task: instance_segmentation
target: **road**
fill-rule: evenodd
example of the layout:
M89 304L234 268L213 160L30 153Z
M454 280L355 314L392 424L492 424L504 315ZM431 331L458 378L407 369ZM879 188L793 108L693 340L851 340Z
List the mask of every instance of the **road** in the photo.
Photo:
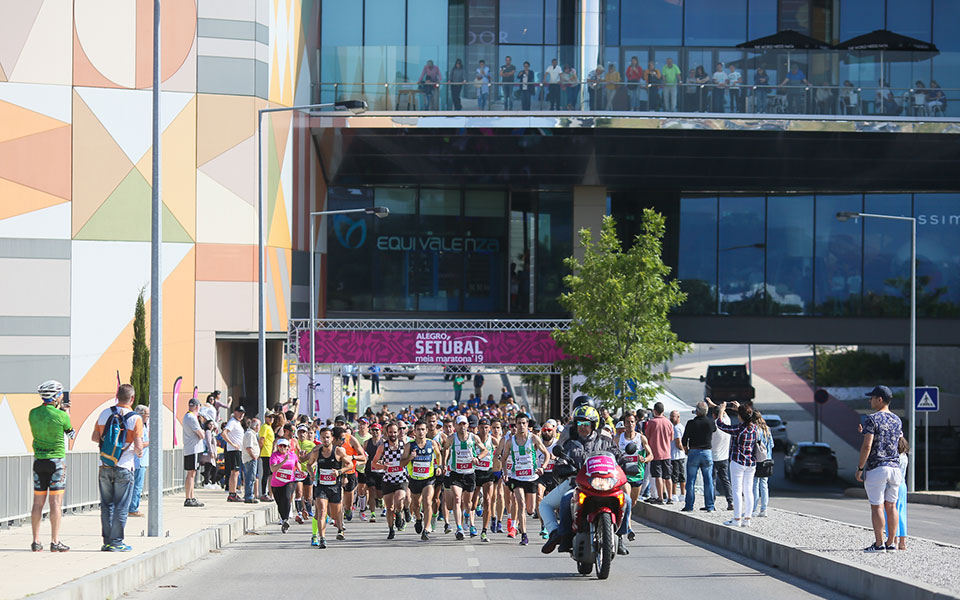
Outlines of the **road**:
M719 553L637 524L637 540L631 544L632 555L615 559L609 580L577 576L574 563L565 555L542 556L535 541L525 548L502 535L495 535L489 544L455 541L452 535L439 534L426 544L409 528L393 541L385 541L386 525L354 522L348 526L348 541L329 541L326 551L309 547L309 526L295 526L285 535L274 524L189 566L161 578L125 596L129 599L181 599L184 593L210 600L260 600L266 594L273 597L305 597L337 592L342 597L426 598L440 595L458 600L564 598L601 593L610 598L635 597L638 593L652 597L690 596L715 599L768 598L838 598L836 593L737 556Z

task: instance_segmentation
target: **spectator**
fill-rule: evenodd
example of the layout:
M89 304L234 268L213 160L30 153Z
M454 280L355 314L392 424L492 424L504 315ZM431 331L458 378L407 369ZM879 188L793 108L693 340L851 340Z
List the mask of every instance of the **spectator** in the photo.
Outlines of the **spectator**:
M607 406L602 406L600 410L600 426L606 425L611 426L609 427L614 428L615 422Z
M711 447L714 471L713 476L716 493L724 496L727 502L726 510L731 512L734 508L729 476L730 435L718 428L712 434ZM708 397L707 402L711 407L711 420L715 421L719 416L725 424L730 425L730 417L725 413L720 414L719 407L712 404Z
M122 447L122 451L115 465L101 464L99 470L99 485L102 537L104 541L100 551L117 552L126 552L133 549L124 542L124 530L133 490L134 471L134 458L143 454L143 422L139 415L131 409L134 399L134 389L132 385L124 384L118 388L116 405L103 410L98 417L91 440L99 446L102 454L110 449L105 445L112 443L110 435L115 426L121 426L122 439L112 440Z
M727 84L729 91L730 112L743 112L743 97L741 93L741 87L742 75L733 64L730 64L727 76Z
M692 512L695 499L695 489L698 472L703 475L704 505L701 510L711 512L715 511L714 489L712 472L713 468L712 449L712 436L717 430L715 422L707 417L708 407L705 401L700 401L696 406L694 418L688 421L683 431L680 442L687 454L685 503L682 512Z
M649 61L645 76L647 86L648 102L648 109L651 111L659 111L661 107L661 100L660 95L663 78L661 72L657 69L654 61Z
M621 77L616 67L615 63L611 62L608 65L605 77L606 110L613 110L615 95L620 87Z
M197 398L191 398L188 403L188 411L184 416L182 423L184 450L184 462L185 478L184 482L185 496L184 507L200 507L204 506L195 497L194 491L196 475L200 464L200 456L205 447L205 438L204 431L201 427L198 416L201 404Z
M730 464L731 483L734 511L734 517L724 522L724 525L749 527L753 508L753 482L756 465L754 451L758 433L752 408L734 402L730 404L737 410L740 423L736 425L728 425L720 418L716 419L717 428L731 435ZM725 412L727 402L722 402L719 406L721 414Z
M710 76L702 65L697 65L695 73L695 78L694 82L697 86L699 96L698 105L698 110L702 112L707 110L708 87L707 87L711 80Z
M508 392L507 387L503 386L501 389L500 400L499 404L502 405L506 404L507 400L510 396Z
M763 66L761 66L757 68L754 77L754 85L756 86L754 92L754 111L760 113L766 113L767 99L769 92L769 76Z
M640 109L640 104L641 84L645 78L643 68L640 66L638 57L634 56L631 60L625 74L626 78L628 91L630 95L630 110L637 111Z
M432 60L427 60L418 80L419 85L424 97L424 104L422 110L436 110L436 106L434 105L435 93L439 86L441 79L441 74L439 68L434 64Z
M755 504L753 516L758 517L767 517L767 510L769 499L769 475L761 475L758 473L754 479L754 494ZM770 430L759 411L755 411L756 422L758 429L758 442L764 446L766 456L770 459L773 455L774 441Z
M587 82L590 105L590 110L602 110L604 106L604 91L602 83L605 78L605 74L603 66L598 64L596 68L588 74Z
M513 106L513 96L515 91L514 82L517 69L514 65L510 56L505 56L505 64L500 67L499 76L502 84L501 88L503 93L504 103L504 110L512 110Z
M663 84L663 97L665 110L669 112L676 112L677 108L677 86L682 83L682 75L679 67L675 65L672 58L667 58L665 66L662 73Z
M143 423L143 432L142 439L143 451L142 456L136 456L134 462L134 484L128 516L141 517L145 515L139 509L143 488L146 469L149 462L149 407L146 405L140 405L136 407L136 411L140 416Z
M448 79L451 98L454 110L462 110L461 95L465 78L465 70L461 59L457 58L454 65L450 71Z
M474 394L476 393L471 393L468 399L467 403L467 407L472 409L476 409L480 407L482 399Z
M896 503L898 518L898 527L896 535L897 545L897 551L906 551L907 521L907 506L908 490L906 482L906 471L909 465L909 443L905 437L901 437L898 443L899 461L899 466L901 474L901 483L898 492L897 503ZM889 522L884 529L889 537Z
M242 441L242 465L244 489L244 502L250 504L258 503L256 496L256 483L259 476L259 456L261 451L258 433L260 424L257 418L245 419L245 428Z
M865 552L885 552L895 548L894 541L897 531L893 525L888 528L886 544L883 539L885 514L887 524L898 524L898 516L896 504L902 477L898 450L899 441L902 436L902 421L888 409L893 394L888 387L879 385L868 393L871 407L875 412L866 417L862 427L863 439L856 476L857 481L863 482L871 508L871 517L875 538L875 543L866 548Z
M939 83L935 80L931 80L930 85L926 92L927 107L931 114L937 111L945 114L947 99Z
M478 372L474 375L473 379L474 393L478 400L482 400L483 394L483 390L484 378L483 374Z
M574 110L578 104L579 84L577 74L575 70L570 64L564 65L561 77L561 90L563 97L562 102L567 110Z
M485 64L485 60L479 60L478 66L475 70L474 84L477 89L478 110L486 110L489 98L490 82L490 70Z
M203 436L204 438L203 449L200 459L200 463L202 471L201 485L206 489L216 489L219 487L217 483L220 479L218 465L218 449L222 444L218 444L219 435L216 423L211 420L202 421Z
M531 97L535 88L535 77L534 73L530 68L530 63L526 60L523 64L523 69L518 73L517 78L522 110L527 111L531 110Z
M545 71L543 81L546 83L548 91L547 98L550 110L560 110L561 104L561 81L562 69L558 66L558 62L555 57L551 62L551 66L547 67Z
M880 80L878 86L876 93L875 113L889 116L895 116L899 114L902 109L897 103L895 98L886 81Z
M696 69L692 68L689 71L687 81L683 88L683 105L682 110L688 112L694 112L698 110L698 102L699 94L698 87L696 84Z
M725 95L727 84L727 76L723 69L723 63L717 63L715 70L711 78L713 84L712 95L712 112L719 113L724 113Z
M380 394L380 376L382 372L382 367L373 363L368 369L371 380L371 394ZM489 76L487 79L489 85Z
M680 416L679 411L675 410L670 413L669 419L673 427L673 439L671 443L671 475L670 494L672 501L680 503L681 497L686 495L686 456L682 442L684 430L684 426L680 424Z
M793 63L790 70L780 84L781 87L787 87L788 111L792 113L799 113L804 112L802 106L805 95L805 91L802 86L811 85L797 63Z
M497 403L495 399L493 394L489 394L485 404L488 409L495 407L496 407Z
M65 552L71 549L60 541L59 532L62 519L62 502L66 484L65 435L74 436L74 432L69 414L69 401L63 398L63 385L58 381L48 380L37 388L43 404L32 409L28 416L33 441L32 446L34 455L33 470L33 504L31 514L31 523L33 539L31 546L32 552L40 552L44 548L40 541L40 527L44 505L49 501L51 533L50 552Z
M453 383L454 395L454 405L459 405L462 393L463 384L465 380L464 376L460 373L457 373L454 377Z
M824 80L821 85L816 87L814 93L814 98L816 105L817 114L832 114L834 104L832 91L830 89L828 81Z
M672 480L671 471L671 449L674 433L673 424L663 415L664 409L662 402L657 402L654 406L654 417L647 422L644 432L650 444L653 458L650 467L650 475L657 492L647 501L654 504L672 504L672 499L667 496L668 484Z
M258 442L260 447L260 459L261 465L258 470L260 478L260 502L273 501L272 497L267 493L272 491L269 485L270 463L270 457L272 453L275 436L273 427L274 417L274 413L268 412L264 415L264 422L259 428Z
M241 423L245 415L245 408L239 404L223 429L223 438L225 445L224 461L225 469L228 479L228 502L238 502L242 501L237 493L237 486L242 462L243 428Z

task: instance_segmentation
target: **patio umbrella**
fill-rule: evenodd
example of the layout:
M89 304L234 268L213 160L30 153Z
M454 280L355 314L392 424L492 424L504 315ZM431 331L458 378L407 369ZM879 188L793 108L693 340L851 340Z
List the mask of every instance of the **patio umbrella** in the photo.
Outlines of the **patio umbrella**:
M756 50L787 50L787 68L789 71L791 64L791 50L822 50L831 49L830 45L822 41L793 30L783 30L773 34L738 44L737 48Z
M910 62L925 59L928 55L939 54L938 50L934 44L913 38L887 30L881 29L846 40L835 45L835 49L850 51L880 51L881 84L883 83L884 73L885 51L899 52L922 53L922 54L898 55L894 56L896 62Z

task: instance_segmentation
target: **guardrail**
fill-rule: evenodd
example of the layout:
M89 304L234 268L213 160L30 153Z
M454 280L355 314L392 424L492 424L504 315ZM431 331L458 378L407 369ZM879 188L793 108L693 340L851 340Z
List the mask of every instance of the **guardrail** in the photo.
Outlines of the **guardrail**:
M4 492L0 497L0 525L5 526L17 524L30 518L33 500L33 455L0 456L0 483ZM98 452L66 453L66 472L67 482L63 504L64 511L75 511L99 505L98 469L100 461ZM182 449L164 450L163 471L163 493L182 490L184 478ZM143 495L147 496L147 474Z

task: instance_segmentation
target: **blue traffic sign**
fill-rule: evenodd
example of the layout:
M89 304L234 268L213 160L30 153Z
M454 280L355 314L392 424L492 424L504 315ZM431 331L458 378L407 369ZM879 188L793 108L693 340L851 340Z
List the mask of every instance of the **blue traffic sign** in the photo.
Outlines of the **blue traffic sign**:
M914 400L915 406L915 410L919 412L935 412L939 410L939 387L927 386L929 387L919 387L915 388L915 396Z

